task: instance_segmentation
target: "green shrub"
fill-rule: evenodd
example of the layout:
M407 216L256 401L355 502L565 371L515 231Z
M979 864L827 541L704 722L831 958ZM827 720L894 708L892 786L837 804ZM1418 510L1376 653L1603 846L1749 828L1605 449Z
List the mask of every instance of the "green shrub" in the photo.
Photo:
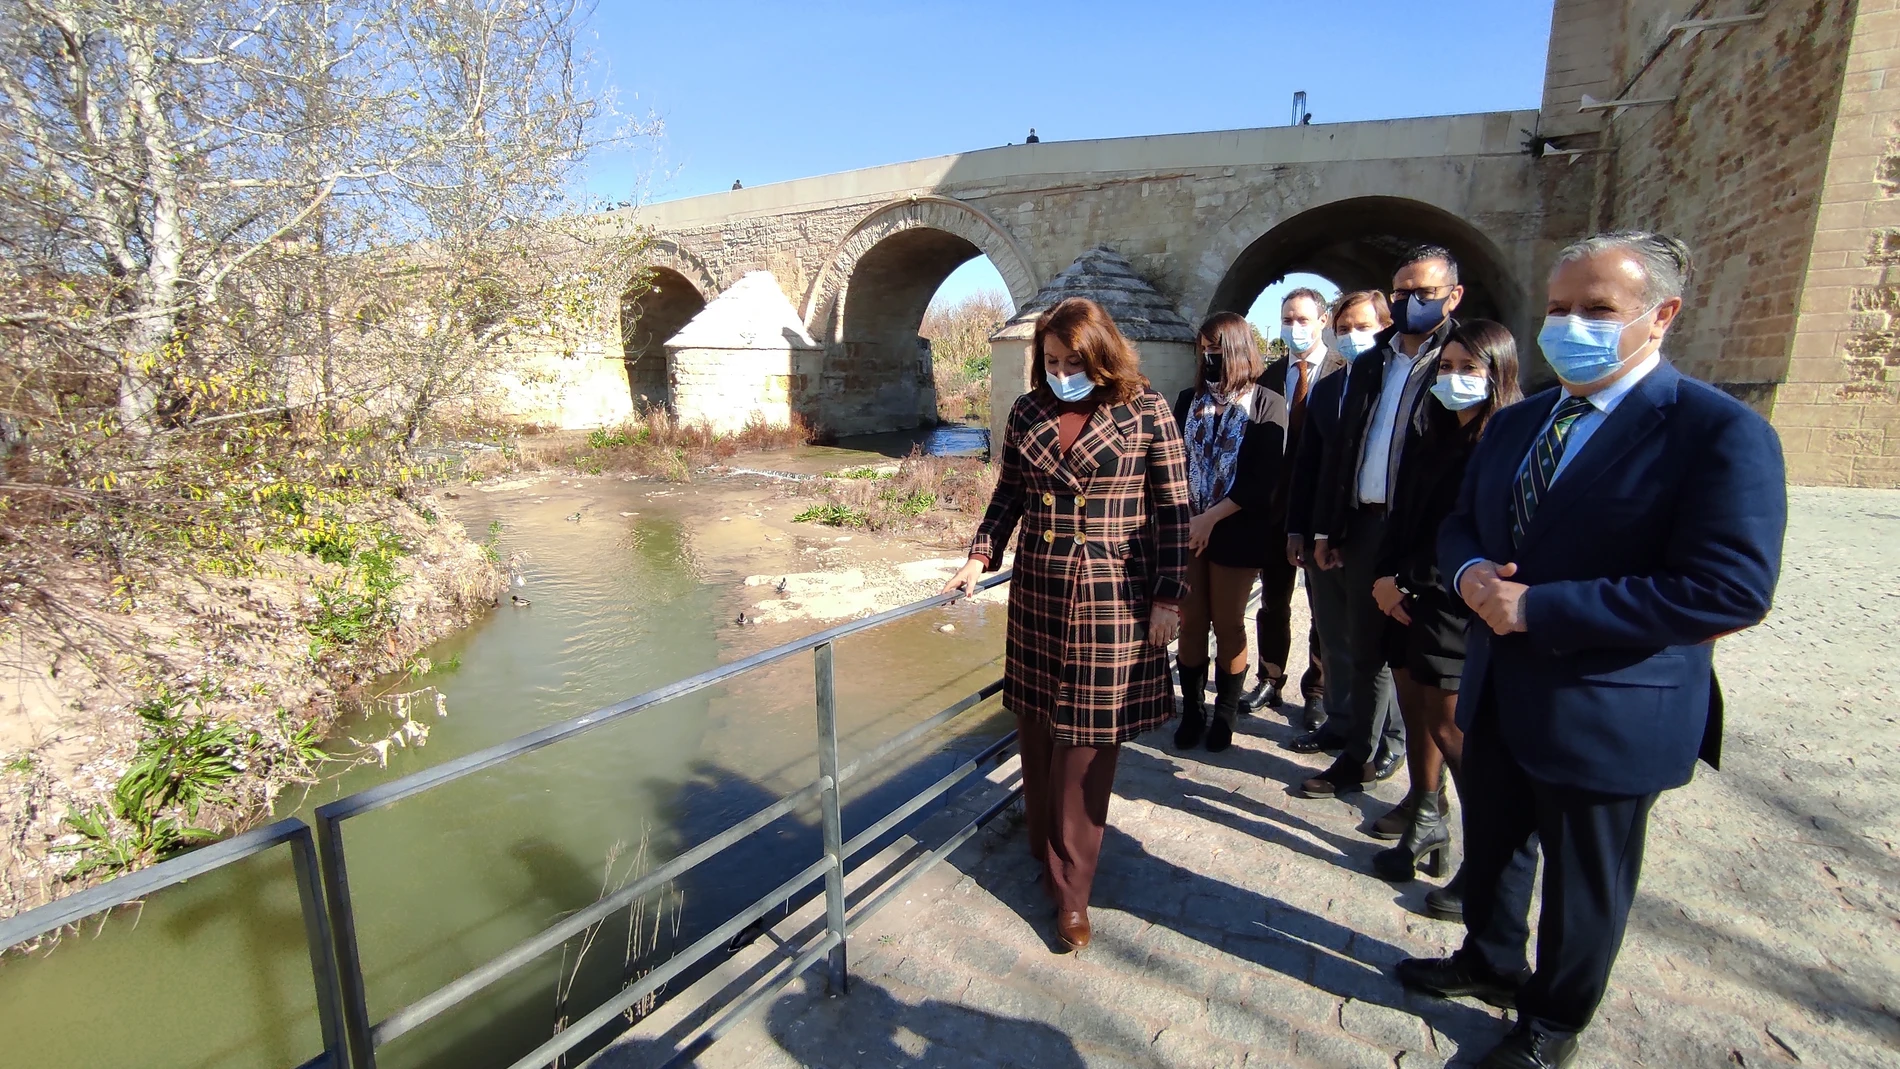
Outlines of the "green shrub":
M792 522L806 522L838 527L863 527L868 525L870 515L862 510L835 503L812 505L794 516Z

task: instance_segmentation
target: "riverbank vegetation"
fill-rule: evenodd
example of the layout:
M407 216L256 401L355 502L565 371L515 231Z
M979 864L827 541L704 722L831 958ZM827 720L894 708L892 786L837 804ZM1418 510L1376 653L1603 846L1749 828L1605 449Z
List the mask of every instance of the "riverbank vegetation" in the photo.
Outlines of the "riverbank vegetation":
M657 478L673 482L689 482L696 472L741 454L789 449L812 442L815 433L795 417L791 425L776 425L754 420L735 432L719 432L702 423L682 423L658 406L616 426L599 428L583 433L568 432L511 434L494 447L464 456L461 477L477 482L499 475L543 471L589 475L616 474Z
M989 336L1013 315L1013 306L1005 293L980 291L952 304L929 308L918 334L930 341L937 398L938 418L944 423L988 424L991 404L991 352Z
M908 533L951 545L967 538L987 505L997 476L994 467L974 457L938 457L916 451L893 467L847 469L808 484L814 502L795 515L793 521L893 533Z
M0 370L0 879L0 916L255 820L280 791L315 774L322 728L357 687L491 604L503 583L494 554L436 512L430 489L446 471L423 446L485 419L495 396L554 374L588 337L611 334L623 294L641 285L641 235L592 224L563 191L593 148L651 134L584 90L578 36L585 10L570 5L434 3L256 5L233 0L133 0L124 4L28 4L0 23L0 341L11 357Z

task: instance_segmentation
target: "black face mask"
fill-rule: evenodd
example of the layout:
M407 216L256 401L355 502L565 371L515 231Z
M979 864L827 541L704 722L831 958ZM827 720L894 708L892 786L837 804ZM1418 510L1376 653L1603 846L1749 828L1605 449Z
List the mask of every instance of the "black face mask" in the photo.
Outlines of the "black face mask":
M1414 335L1429 334L1445 321L1446 315L1445 307L1449 300L1449 295L1432 300L1423 300L1413 295L1408 295L1391 306L1392 317L1400 328L1400 333Z
M1201 361L1201 377L1203 382L1212 385L1216 385L1224 381L1225 375L1224 359L1219 355L1211 356L1203 354Z

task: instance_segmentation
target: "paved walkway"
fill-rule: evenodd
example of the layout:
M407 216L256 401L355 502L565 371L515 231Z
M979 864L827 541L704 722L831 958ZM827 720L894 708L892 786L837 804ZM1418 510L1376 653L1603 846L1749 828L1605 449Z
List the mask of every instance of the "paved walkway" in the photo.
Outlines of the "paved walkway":
M699 1057L703 1067L1136 1067L1296 1066L1401 1069L1471 1064L1508 1026L1489 1006L1414 998L1389 977L1402 956L1447 953L1463 930L1416 912L1429 883L1393 887L1367 874L1378 844L1357 830L1403 792L1402 778L1350 801L1297 799L1285 787L1322 763L1280 749L1293 729L1278 716L1250 718L1229 753L1174 755L1163 732L1125 749L1094 903L1095 944L1079 956L1053 954L1051 924L1016 820L1002 818L854 938L850 996L826 998L818 969ZM1769 624L1724 643L1718 656L1731 714L1725 768L1664 797L1652 819L1644 881L1610 995L1586 1038L1581 1067L1900 1066L1900 810L1896 682L1900 680L1900 493L1798 491L1781 598Z

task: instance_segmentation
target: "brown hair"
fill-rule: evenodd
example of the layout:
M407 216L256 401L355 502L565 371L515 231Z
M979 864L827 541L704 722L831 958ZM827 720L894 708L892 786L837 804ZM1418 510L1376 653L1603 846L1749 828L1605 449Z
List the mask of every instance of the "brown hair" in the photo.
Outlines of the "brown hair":
M1206 392L1210 386L1199 374L1199 350L1203 344L1211 344L1219 347L1223 355L1223 377L1219 385L1222 394L1230 399L1237 396L1260 377L1263 368L1254 330L1247 319L1235 312L1221 312L1208 317L1197 330L1196 392Z
M1383 327L1389 327L1393 322L1386 294L1376 290L1363 290L1344 293L1334 302L1330 314L1330 322L1336 331L1340 319L1351 309L1361 304L1370 303L1373 307L1374 315Z
M1461 320L1447 338L1445 345L1458 343L1485 367L1491 387L1491 396L1482 403L1477 414L1465 427L1474 442L1491 417L1502 408L1522 400L1523 396L1519 381L1519 361L1514 337L1509 330L1497 322L1481 319Z
M1284 314L1287 305L1296 299L1306 299L1311 301L1314 306L1316 313L1324 326L1329 320L1330 313L1328 304L1323 295L1316 289L1309 287L1299 287L1286 294L1282 302L1282 313Z
M1082 359L1085 373L1096 385L1096 396L1116 405L1132 402L1150 385L1139 369L1139 359L1136 349L1121 333L1107 312L1094 302L1085 298L1071 297L1064 299L1040 315L1035 324L1031 349L1033 390L1054 395L1044 376L1044 337L1052 334Z

